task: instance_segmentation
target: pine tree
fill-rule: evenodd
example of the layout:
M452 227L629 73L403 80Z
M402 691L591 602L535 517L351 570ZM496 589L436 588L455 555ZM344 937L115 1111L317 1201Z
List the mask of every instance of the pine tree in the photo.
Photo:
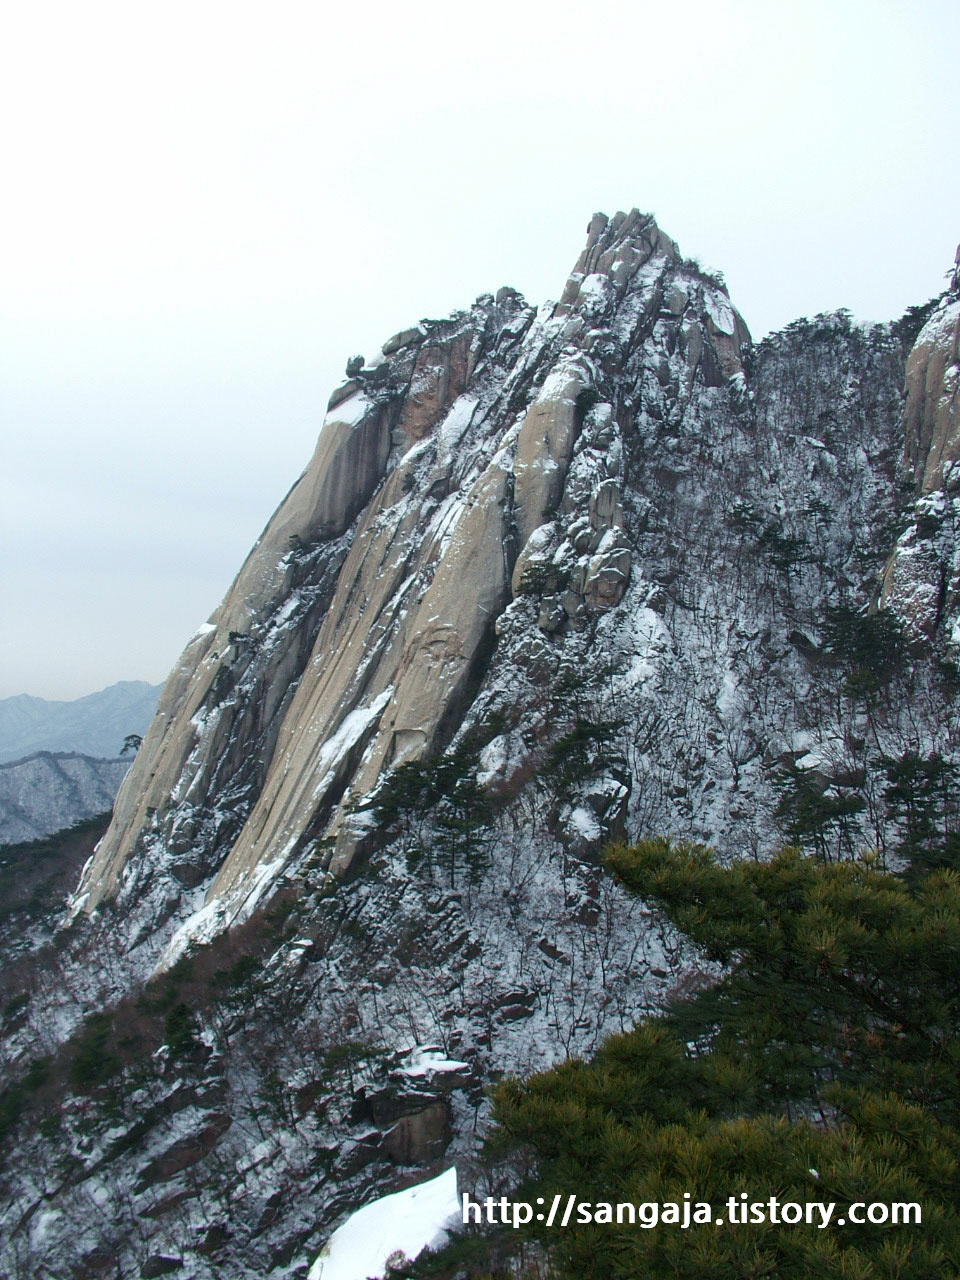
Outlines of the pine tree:
M821 859L853 853L852 835L853 819L866 808L866 801L859 792L842 790L819 779L815 771L802 769L790 763L776 780L781 792L775 814L787 839L792 843L810 849Z
M938 752L932 752L925 757L909 749L899 757L885 761L887 785L884 791L888 817L901 825L902 838L897 851L911 864L911 874L922 874L937 867L958 866L960 839L956 829L958 818L956 802L957 767Z
M530 1225L547 1246L557 1276L618 1280L673 1276L820 1278L897 1277L902 1280L955 1277L960 1259L960 1217L956 1208L960 1141L960 878L943 869L908 881L853 861L826 863L787 848L767 862L744 861L722 867L705 847L653 839L610 851L607 865L629 890L657 905L721 975L715 983L604 1044L590 1062L572 1060L526 1081L508 1080L497 1089L493 1155L522 1154L535 1170L514 1194L528 1200L573 1192L583 1201L640 1204L682 1200L685 1191L722 1217L727 1196L759 1200L919 1203L922 1226L830 1225L824 1228L766 1222L692 1228L573 1222L561 1231Z

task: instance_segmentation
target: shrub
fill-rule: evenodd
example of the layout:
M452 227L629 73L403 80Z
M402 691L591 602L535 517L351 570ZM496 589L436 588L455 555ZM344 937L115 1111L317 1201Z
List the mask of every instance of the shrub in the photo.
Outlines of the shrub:
M79 1035L76 1039L74 1051L69 1070L70 1082L76 1091L86 1091L109 1080L120 1067L119 1058L108 1045L113 1029L113 1019L109 1013L96 1013L87 1018Z

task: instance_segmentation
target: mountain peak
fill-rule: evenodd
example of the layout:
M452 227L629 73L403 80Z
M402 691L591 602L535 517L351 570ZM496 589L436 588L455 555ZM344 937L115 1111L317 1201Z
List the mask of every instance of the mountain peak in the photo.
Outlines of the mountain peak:
M155 712L160 688L143 681L118 681L99 691L71 700L50 700L25 694L0 699L0 761L20 759L36 751L77 751L94 757L115 758L127 734L143 732Z
M595 213L587 227L587 242L570 275L557 307L556 314L564 314L579 309L578 302L595 298L599 281L606 280L610 282L617 298L621 299L641 269L658 256L664 264L679 262L680 256L675 242L661 231L652 215L633 209L629 213L617 212L611 219L602 213Z
M895 459L903 444L904 343L895 328L820 316L750 348L746 330L719 281L683 257L647 214L597 215L560 304L532 308L508 292L395 335L370 367L354 362L325 419L311 464L272 518L221 605L185 648L119 795L110 827L87 865L54 969L28 975L6 1060L21 1069L78 1029L71 1056L101 1058L98 1021L80 1019L136 992L160 969L151 1030L110 1092L124 1107L120 1141L115 1109L62 1108L63 1126L22 1125L9 1157L21 1187L21 1222L43 1201L35 1173L80 1150L91 1175L63 1180L37 1234L56 1274L85 1274L119 1253L123 1273L260 1277L272 1269L306 1274L304 1222L328 1234L344 1206L397 1183L398 1168L472 1156L483 1084L589 1052L688 980L687 955L600 865L604 845L651 833L713 845L724 858L765 857L788 837L827 857L858 861L890 811L890 765L930 751L955 767L955 688L946 672L960 633L955 554L960 495L938 489L920 499L884 604L897 620L923 613L930 628L909 645L869 609L903 505ZM937 396L954 384L956 300L944 299L918 341L917 385ZM105 1175L101 1235L89 1234L91 1186ZM3 1237L0 1268L17 1274L36 1252L16 1255ZM928 398L917 391L918 439L927 449Z

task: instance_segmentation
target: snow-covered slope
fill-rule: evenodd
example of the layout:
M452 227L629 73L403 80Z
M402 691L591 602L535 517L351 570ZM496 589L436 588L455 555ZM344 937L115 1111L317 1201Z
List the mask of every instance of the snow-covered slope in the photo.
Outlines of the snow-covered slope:
M62 830L78 821L109 810L122 780L130 766L129 758L97 759L76 753L40 752L25 759L0 765L0 845L29 841Z
M333 396L313 459L165 685L156 717L119 795L111 827L85 872L56 956L32 977L0 1048L12 1071L60 1043L94 1011L135 995L159 968L147 1001L124 1006L134 1027L154 1010L164 1042L113 1068L123 1086L64 1095L55 1128L24 1133L9 1178L11 1272L40 1250L63 1275L122 1259L133 1275L304 1276L334 1227L367 1199L455 1157L464 1177L486 1115L484 1085L503 1071L528 1071L593 1047L689 978L689 960L641 903L626 897L598 866L604 840L654 831L705 839L729 855L768 852L781 838L784 779L800 778L844 816L816 837L846 856L889 839L885 763L911 751L957 759L953 472L931 470L903 416L903 380L915 334L907 322L863 328L842 313L800 322L754 346L722 283L686 259L650 218L636 212L591 221L587 244L557 303L534 308L507 288L445 321L427 321L394 337ZM909 629L906 645L887 627L882 670L848 664L836 630L879 606ZM938 320L911 367L940 404L954 367L933 355L953 332ZM919 627L899 586L916 542L914 580L941 584ZM952 419L916 404L950 460ZM909 475L934 477L921 494Z
M461 1207L458 1199L456 1169L452 1168L434 1178L381 1198L359 1209L336 1231L310 1269L308 1280L356 1280L385 1273L390 1260L397 1266L402 1260L413 1261L428 1247L435 1248L446 1241L448 1228L461 1222Z

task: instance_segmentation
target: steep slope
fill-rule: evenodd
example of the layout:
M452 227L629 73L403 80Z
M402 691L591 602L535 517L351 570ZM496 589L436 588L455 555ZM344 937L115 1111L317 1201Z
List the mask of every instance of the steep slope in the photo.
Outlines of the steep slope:
M906 478L916 496L912 511L887 565L883 578L881 602L901 615L914 634L928 636L947 635L952 654L960 650L960 455L960 266L954 272L949 290L938 302L918 335L907 363L904 426L904 463Z
M802 837L844 857L888 839L887 765L909 752L959 755L950 637L942 623L905 644L895 623L897 600L879 595L882 567L913 513L903 502L903 383L912 337L902 324L860 328L842 313L799 322L754 347L721 282L689 262L645 214L592 220L587 244L558 302L535 310L509 289L479 299L469 311L400 333L334 394L312 463L277 511L222 604L181 657L74 903L74 923L29 982L1 1045L5 1061L26 1080L30 1056L53 1055L53 1083L36 1086L40 1115L6 1168L7 1269L25 1277L38 1250L59 1273L157 1275L302 1276L331 1227L373 1191L454 1156L466 1170L487 1110L482 1086L505 1070L525 1071L594 1046L690 977L689 958L659 921L597 870L597 849L611 835L658 831L706 839L726 852L767 852L781 837L796 795L821 801ZM122 1000L119 1031L95 1012Z
M132 734L142 735L155 713L160 687L141 681L122 681L95 693L70 701L52 701L28 695L0 699L0 762L17 760L40 751L75 752L99 758L114 758L120 751L126 736Z
M76 822L105 812L111 808L118 788L130 765L129 759L96 759L76 753L40 752L25 759L0 765L0 845L29 841L60 831Z
M630 568L616 476L588 463L587 440L598 434L617 444L626 383L636 396L644 358L628 361L654 340L658 322L681 347L682 382L670 391L686 403L697 383L726 400L748 333L720 289L683 266L674 243L637 212L591 223L589 242L558 305L536 315L508 290L454 320L409 331L386 344L384 360L336 393L313 461L266 531L217 614L190 645L169 683L136 767L118 801L116 819L83 884L80 899L88 911L116 892L134 849L147 847L154 876L172 854L217 870L203 913L183 936L203 936L248 912L281 871L331 842L330 870L342 875L362 842L362 830L347 814L368 799L385 770L428 754L452 735L489 654L495 622L512 596L523 596L525 565L561 533L553 524L577 443L580 471L567 516L592 508L573 612L598 616L618 602Z

